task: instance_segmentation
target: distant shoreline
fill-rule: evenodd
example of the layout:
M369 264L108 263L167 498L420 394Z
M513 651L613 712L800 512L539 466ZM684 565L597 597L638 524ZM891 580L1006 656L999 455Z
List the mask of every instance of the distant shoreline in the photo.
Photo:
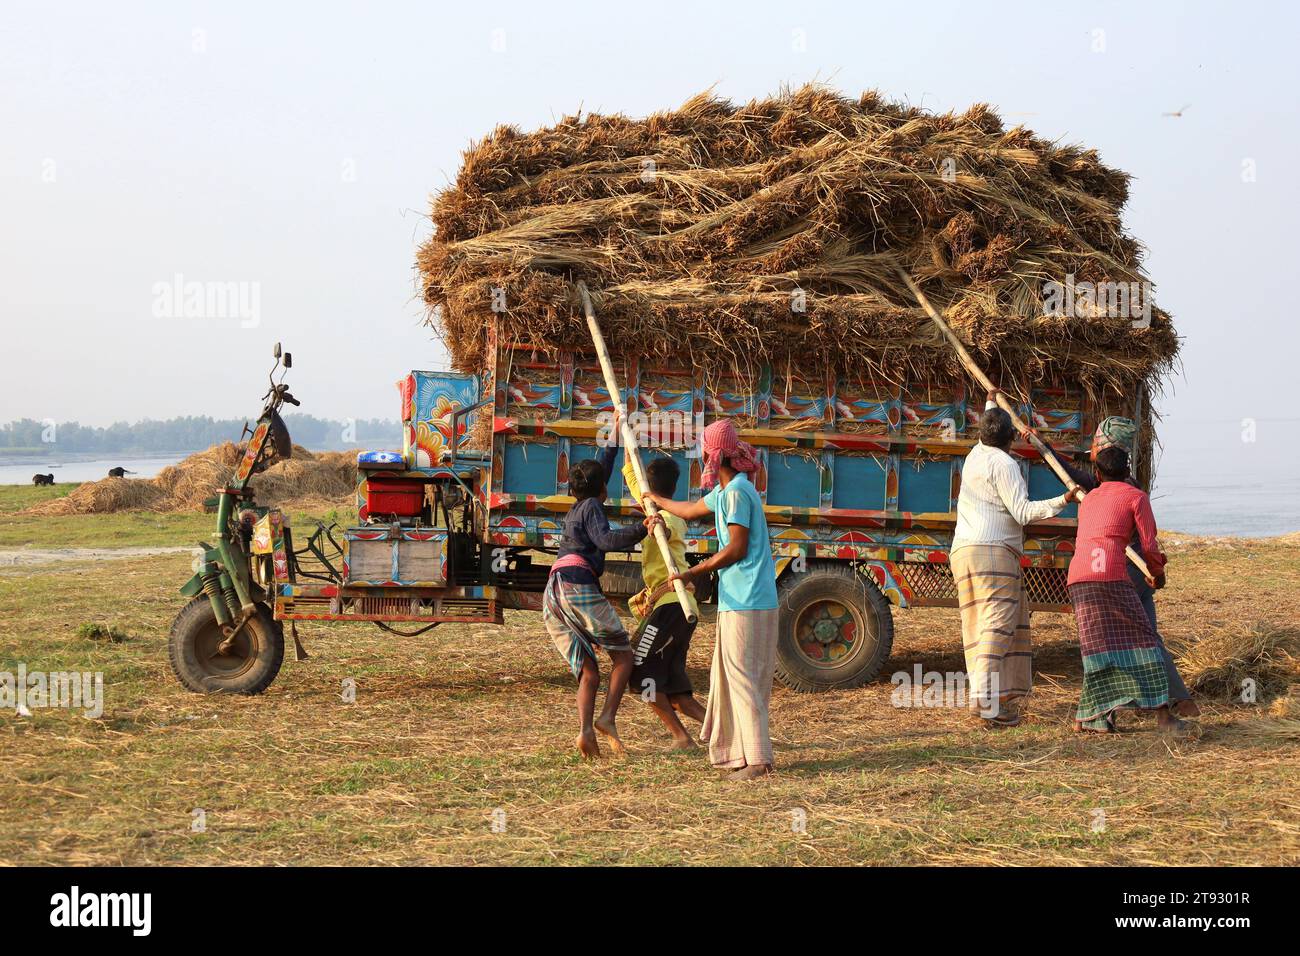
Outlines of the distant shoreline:
M54 465L82 463L117 457L125 459L153 459L180 458L206 450L206 448L156 451L137 451L117 450L86 452L37 454L29 449L0 449L0 463L9 466L21 466L26 465L39 466L48 463Z

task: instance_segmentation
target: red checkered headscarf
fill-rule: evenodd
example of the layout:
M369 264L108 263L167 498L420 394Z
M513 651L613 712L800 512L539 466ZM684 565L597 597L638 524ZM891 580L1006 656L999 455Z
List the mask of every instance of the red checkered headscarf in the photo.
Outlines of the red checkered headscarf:
M740 439L731 421L724 419L715 422L706 427L702 436L702 447L704 454L704 468L701 480L702 489L711 489L716 483L722 458L729 459L730 467L739 472L751 473L757 470L757 456L754 447Z

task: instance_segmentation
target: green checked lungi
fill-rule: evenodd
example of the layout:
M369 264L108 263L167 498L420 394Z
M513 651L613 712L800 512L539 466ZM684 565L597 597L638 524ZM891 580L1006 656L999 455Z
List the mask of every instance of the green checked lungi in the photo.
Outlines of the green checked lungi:
M1131 582L1126 579L1121 581L1081 582L1068 586L1078 626L1084 669L1084 684L1075 719L1089 724L1102 720L1119 708L1150 710L1169 703L1169 683L1159 640Z

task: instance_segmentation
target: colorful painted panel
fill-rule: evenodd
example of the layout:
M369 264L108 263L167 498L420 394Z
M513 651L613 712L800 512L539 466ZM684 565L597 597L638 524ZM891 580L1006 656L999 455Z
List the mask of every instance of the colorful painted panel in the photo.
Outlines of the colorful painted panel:
M1079 397L1068 394L1064 389L1033 389L1031 395L1033 406L1031 424L1037 431L1062 433L1061 438L1076 435L1083 429L1083 411Z
M853 380L842 379L835 384L835 430L841 432L861 432L876 434L900 427L901 413L897 386L882 382L861 383Z
M416 371L408 377L407 383L399 383L398 389L411 394L408 405L411 417L407 419L406 451L408 468L430 468L439 464L442 452L452 445L453 412L474 405L479 401L479 384L476 376L461 373ZM462 441L474 423L476 412L458 419L455 426Z
M563 373L559 367L527 363L516 363L511 369L510 378L505 386L507 415L551 420L560 416L564 400Z
M693 414L693 382L689 375L676 375L659 372L643 372L638 386L638 406L643 413L652 414L656 412L671 412L689 416Z
M429 529L395 529L388 527L348 528L344 534L343 572L345 581L349 586L379 586L440 587L446 583L446 532Z

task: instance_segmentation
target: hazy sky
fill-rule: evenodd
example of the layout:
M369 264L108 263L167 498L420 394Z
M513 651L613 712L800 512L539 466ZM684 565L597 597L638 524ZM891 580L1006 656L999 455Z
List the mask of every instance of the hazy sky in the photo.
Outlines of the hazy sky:
M5 3L0 14L0 422L24 416L97 424L181 414L254 415L272 343L279 338L296 356L291 381L305 411L334 418L396 417L395 381L406 369L440 367L445 358L422 323L413 270L415 247L428 234L427 197L454 175L462 148L503 121L534 129L580 107L639 115L676 105L707 86L741 101L815 78L854 94L868 87L940 111L986 101L1045 136L1086 143L1136 178L1126 222L1145 244L1158 298L1185 337L1185 373L1163 405L1170 423L1294 416L1298 318L1288 306L1297 261L1297 14L1290 4L800 3L687 4L331 3ZM258 323L157 314L158 289L182 281L240 283L257 294Z

